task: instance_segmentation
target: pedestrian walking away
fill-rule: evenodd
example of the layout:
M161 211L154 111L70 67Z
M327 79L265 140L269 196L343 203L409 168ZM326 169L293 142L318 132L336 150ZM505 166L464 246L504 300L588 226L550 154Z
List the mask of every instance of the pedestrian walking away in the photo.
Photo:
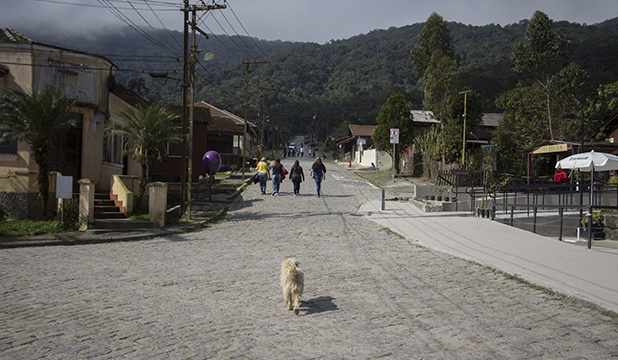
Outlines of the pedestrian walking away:
M298 160L296 160L290 171L290 178L293 184L294 192L294 196L295 196L299 195L300 189L300 183L305 180L303 169L300 165Z
M282 175L285 169L281 163L279 158L276 158L272 167L272 180L273 190L272 195L279 195L280 184L282 179Z
M320 197L321 193L321 183L323 179L325 179L326 168L325 167L320 157L317 157L311 168L310 173L310 177L311 175L314 179L316 183L317 196Z
M260 161L258 162L257 167L257 171L259 179L260 185L261 194L264 195L266 194L266 185L267 181L270 176L270 170L269 166L265 157L262 157Z

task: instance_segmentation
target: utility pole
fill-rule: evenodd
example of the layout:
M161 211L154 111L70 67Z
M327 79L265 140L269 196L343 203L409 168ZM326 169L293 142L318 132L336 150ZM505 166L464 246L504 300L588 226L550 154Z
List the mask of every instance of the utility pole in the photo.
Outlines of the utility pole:
M196 31L208 38L208 34L198 28L197 24L196 15L196 11L206 11L218 9L224 9L228 6L216 4L197 6L198 5L188 6L188 0L185 0L185 7L183 10L185 13L185 19L188 19L188 12L191 11L192 15L191 21L185 20L185 30L189 24L192 28L191 39L191 53L189 59L185 58L185 63L188 63L190 86L190 94L189 121L189 133L187 143L188 163L187 167L188 173L187 196L188 205L187 210L187 219L191 220L192 190L193 151L193 137L194 115L195 91L195 71L196 55L198 52L196 45ZM186 81L186 76L182 81ZM188 35L185 32L185 37ZM183 103L183 108L186 106Z
M467 110L467 93L471 92L473 90L465 90L467 91L459 92L459 94L464 94L464 108L463 121L464 119L463 126L463 140L462 159L462 165L465 169L465 158L466 138L466 130Z
M261 87L260 86L259 90L260 90L259 94L260 100L260 116L261 120L260 127L260 133L259 137L260 151L264 150L263 149L264 144L263 133L264 135L265 116L263 108L264 98L268 96L268 92L266 91L270 91L274 90L272 89Z
M182 92L182 113L181 142L181 165L180 188L180 214L184 214L186 209L185 201L186 197L186 175L187 165L186 160L187 151L186 147L187 141L187 99L188 77L188 44L189 8L189 0L184 0L184 25L183 60L183 71Z
M270 63L270 60L243 60L241 64L246 64L246 80L245 103L245 115L243 129L243 135L242 154L243 152L242 161L242 179L244 182L245 178L246 156L246 151L247 143L246 139L247 137L248 115L248 94L249 80L249 76L251 72L250 67L251 64Z

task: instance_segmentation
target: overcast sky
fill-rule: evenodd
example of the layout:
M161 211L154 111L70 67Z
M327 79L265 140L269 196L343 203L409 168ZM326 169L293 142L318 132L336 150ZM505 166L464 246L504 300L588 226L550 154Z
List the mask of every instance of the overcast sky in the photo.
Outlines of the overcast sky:
M475 25L498 24L505 25L531 18L535 10L541 10L555 21L566 20L579 23L595 24L618 16L618 0L421 0L228 0L228 9L212 11L215 16L206 18L205 24L211 31L201 27L208 32L248 35L268 40L308 41L323 43L333 40L345 39L377 29L384 29L424 22L435 11L446 20ZM136 26L148 26L147 22L156 28L182 29L181 0L0 0L0 27L12 28L18 31L35 27L43 27L48 31L66 31L81 32L100 31L110 26L121 26L126 25L118 17L127 16ZM117 7L116 16L101 4L112 4ZM190 0L191 5L199 0ZM138 11L131 9L132 4ZM205 0L207 4L213 0Z

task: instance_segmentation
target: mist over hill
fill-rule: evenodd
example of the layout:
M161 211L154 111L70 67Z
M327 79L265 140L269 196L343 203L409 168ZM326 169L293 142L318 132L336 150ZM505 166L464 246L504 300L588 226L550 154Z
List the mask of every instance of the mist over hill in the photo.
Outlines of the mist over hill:
M212 35L207 39L200 35L198 48L217 54L212 62L197 64L196 101L204 100L244 117L246 66L241 61L255 58L270 59L270 64L252 64L249 85L249 118L257 119L262 99L264 112L276 126L291 133L317 132L324 135L344 132L348 123L373 124L381 106L392 92L400 92L418 108L422 107L422 87L415 76L409 59L410 51L418 42L418 34L425 24L419 24L374 31L361 35L320 45L315 43L270 41L247 37ZM182 78L182 34L176 31L144 30L145 36L128 27L86 38L78 34L59 37L52 34L17 30L36 41L105 56L119 66L118 81L127 84L141 78L146 86L138 91L150 101L179 104L181 100L181 82L176 79ZM514 87L522 78L513 72L510 57L513 44L523 40L528 21L524 20L517 24L477 26L449 23L456 51L462 58L462 85L471 87L488 99L487 111L496 111L494 100L498 95ZM596 85L618 81L618 17L595 25L555 22L553 26L566 28L573 43L573 60L589 73L591 84ZM167 79L151 79L148 71L172 71Z

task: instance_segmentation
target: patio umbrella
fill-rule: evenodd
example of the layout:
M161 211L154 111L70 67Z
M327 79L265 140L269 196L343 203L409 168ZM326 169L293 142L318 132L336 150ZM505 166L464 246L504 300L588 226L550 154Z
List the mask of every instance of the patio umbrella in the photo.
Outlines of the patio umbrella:
M592 173L591 174L590 199L590 203L588 216L591 217L592 213L594 181L594 171L601 171L618 170L618 156L606 153L599 153L592 151L591 152L576 154L568 157L557 162L556 168L565 169L578 170ZM588 248L591 248L591 223L588 230L589 230Z
M591 152L576 154L568 157L557 162L556 168L565 169L578 170L587 172L596 171L618 170L618 156L611 154L591 151Z

